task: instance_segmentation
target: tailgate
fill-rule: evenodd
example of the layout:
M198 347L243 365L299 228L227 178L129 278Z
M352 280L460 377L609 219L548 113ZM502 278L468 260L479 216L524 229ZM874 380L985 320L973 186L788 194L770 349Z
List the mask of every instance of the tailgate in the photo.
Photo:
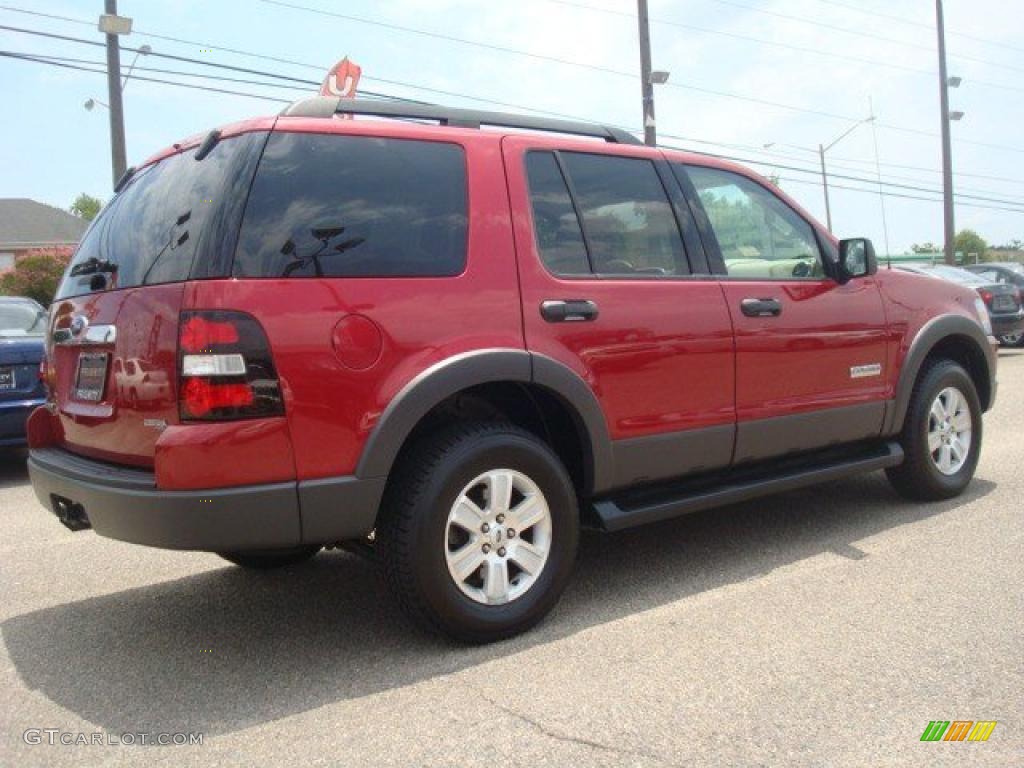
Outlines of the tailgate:
M53 315L51 331L52 349L50 358L55 387L55 399L65 448L95 458L131 465L152 466L156 441L165 425L177 423L176 360L178 318L185 286L183 282L82 296L61 301Z
M201 152L193 144L135 172L90 227L76 251L51 310L49 335L52 395L60 428L56 432L65 449L96 459L143 467L153 466L157 441L165 427L178 423L177 390L177 353L179 317L188 279L226 275L248 186L267 133L237 133L229 129L207 135Z

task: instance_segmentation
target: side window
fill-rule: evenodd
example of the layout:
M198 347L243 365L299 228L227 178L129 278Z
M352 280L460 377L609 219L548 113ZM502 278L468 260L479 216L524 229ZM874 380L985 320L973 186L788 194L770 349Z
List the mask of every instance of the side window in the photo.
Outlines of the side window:
M706 167L688 166L686 172L694 185L714 231L729 276L752 279L820 279L824 274L820 249L812 227L783 201L764 187L738 174Z
M536 242L542 259L549 270L558 275L583 275L591 273L581 229L566 184L553 153L532 151L526 155L526 167L529 184Z
M277 277L452 276L464 270L467 244L467 187L464 152L460 146L447 143L308 133L272 133L258 167L247 203L232 272L238 277Z
M653 163L645 159L567 152L561 154L569 175L582 221L594 273L612 276L664 276L689 274L680 232L668 198Z

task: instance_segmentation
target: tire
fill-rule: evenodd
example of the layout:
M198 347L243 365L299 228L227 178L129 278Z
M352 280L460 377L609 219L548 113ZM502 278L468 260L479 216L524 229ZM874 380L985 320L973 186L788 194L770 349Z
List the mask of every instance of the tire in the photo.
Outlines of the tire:
M307 546L276 550L260 550L233 552L218 552L219 556L235 564L248 569L259 570L269 570L305 562L315 556L322 548L318 545Z
M387 487L375 535L386 582L404 612L422 627L465 643L487 643L514 636L534 626L553 608L571 577L579 538L579 517L575 490L564 466L550 448L533 434L507 423L462 423L426 437L404 452Z
M939 359L923 370L915 384L900 440L905 456L903 464L886 470L887 476L897 492L910 500L932 501L952 498L961 494L973 478L980 454L983 428L981 407L975 386L967 372L958 363ZM942 421L933 415L933 405L950 390L959 393L964 404L950 409L949 428L943 436ZM964 426L963 413L969 414L969 433L966 442L956 428ZM944 469L940 468L944 451L949 460ZM958 443L962 449L966 446L958 458L955 447ZM951 404L947 396L939 405ZM943 448L946 437L952 441ZM944 413L944 407L937 412Z

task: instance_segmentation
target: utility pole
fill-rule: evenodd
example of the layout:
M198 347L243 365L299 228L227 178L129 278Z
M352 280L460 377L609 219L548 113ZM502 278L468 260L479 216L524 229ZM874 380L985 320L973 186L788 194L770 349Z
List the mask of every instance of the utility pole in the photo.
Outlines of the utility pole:
M126 149L120 65L120 50L116 23L111 23L107 20L118 20L117 13L116 0L105 0L105 14L100 21L100 30L106 32L106 52L112 169L113 183L115 186L126 170ZM130 32L130 19L128 28Z
M819 143L819 150L825 205L826 210L827 226L829 233L833 230L829 196L825 157L825 146Z
M642 101L644 128L644 141L647 146L656 146L656 131L653 84L651 77L652 66L651 61L650 38L647 0L638 0L638 15L642 89Z
M942 0L936 0L936 21L938 41L942 142L943 183L944 195L944 246L945 262L950 265L955 264L955 224L951 143L951 120L949 106L949 82L947 70L944 28L944 17Z

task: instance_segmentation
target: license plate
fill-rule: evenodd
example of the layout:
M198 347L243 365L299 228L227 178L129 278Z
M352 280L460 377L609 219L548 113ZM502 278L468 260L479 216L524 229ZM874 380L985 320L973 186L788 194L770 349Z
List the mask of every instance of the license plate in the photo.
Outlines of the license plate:
M76 399L94 402L102 400L105 387L108 358L108 353L89 353L80 355L75 380L74 395Z
M993 303L993 308L999 310L1013 310L1015 304L1011 296L996 296Z
M7 390L12 390L16 388L16 382L13 368L0 368L0 391Z

